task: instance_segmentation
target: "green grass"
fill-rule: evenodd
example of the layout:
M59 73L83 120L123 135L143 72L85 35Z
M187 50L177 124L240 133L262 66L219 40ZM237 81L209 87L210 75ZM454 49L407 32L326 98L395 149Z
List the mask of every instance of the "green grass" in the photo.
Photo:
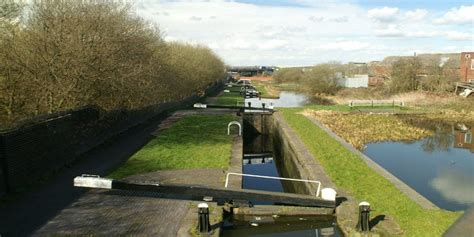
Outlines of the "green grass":
M460 212L452 212L441 210L425 210L402 193L391 183L371 169L356 155L346 149L322 130L302 115L296 113L302 109L281 109L283 115L285 119L299 136L312 153L322 165L327 173L338 187L348 191L358 200L365 200L369 202L374 210L371 215L376 216L376 215L385 214L395 218L404 232L405 236L441 236L447 229L462 213ZM339 107L331 107L334 109L339 109Z
M254 81L253 83L252 81L252 86L254 86L256 90L260 92L261 93L261 97L267 98L269 95L269 94L263 83L263 82L258 81Z
M298 90L298 89L302 86L296 83L278 83L280 84L276 84L273 86L281 90L290 91Z
M221 105L225 105L236 106L238 101L244 102L244 98L237 92L233 92L227 93L224 92L219 96L214 104Z
M229 165L229 161L231 154L232 137L227 135L227 124L234 119L232 115L193 115L188 116L177 122L169 128L163 131L129 159L125 164L110 174L109 177L119 179L131 175L156 171L161 170L203 168L218 168L227 169Z
M256 89L256 90L260 92L261 99L262 98L276 99L279 98L279 92L273 92L273 94L269 91L267 90L267 86L271 86L270 85L271 82L267 81L263 82L264 81L253 81L252 84Z

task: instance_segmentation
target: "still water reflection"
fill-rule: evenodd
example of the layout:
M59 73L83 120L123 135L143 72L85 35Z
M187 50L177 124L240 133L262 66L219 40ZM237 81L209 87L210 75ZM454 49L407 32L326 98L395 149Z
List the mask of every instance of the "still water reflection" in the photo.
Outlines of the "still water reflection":
M231 226L225 223L223 229L222 236L227 237L244 237L248 236L257 237L294 237L298 236L305 237L336 237L343 236L339 228L335 225L334 220L319 220L308 217L303 218L297 217L280 217L276 218L270 217L251 217L246 221L232 220Z
M253 107L261 107L261 103L265 103L267 107L268 105L273 104L274 107L300 107L310 103L309 97L301 93L294 92L282 91L280 94L280 98L278 99L261 99L257 98L245 99L245 105L249 102L251 102Z
M432 137L413 142L384 142L368 144L364 153L380 165L399 178L425 197L441 208L449 210L464 210L474 203L474 139L471 137L474 132L474 128L465 124L443 125L438 124L431 127L435 133Z

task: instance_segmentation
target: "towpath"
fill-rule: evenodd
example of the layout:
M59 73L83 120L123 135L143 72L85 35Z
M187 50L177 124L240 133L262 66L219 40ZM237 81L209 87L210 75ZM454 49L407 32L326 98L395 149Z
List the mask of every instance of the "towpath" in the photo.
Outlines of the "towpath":
M187 206L183 205L183 201L166 199L161 200L143 195L130 195L131 193L92 191L73 187L72 182L74 177L84 174L95 174L104 176L110 171L119 167L137 151L161 131L188 114L203 113L199 111L181 111L166 119L158 118L148 123L134 128L82 156L76 163L66 168L43 184L16 199L0 205L0 236L14 236L47 235L54 233L86 234L141 233L136 230L148 229L146 233L166 234L176 232L182 214L187 210ZM223 170L196 170L197 177L208 177L209 179L195 179L195 182L209 182L217 176L222 174ZM130 221L131 226L121 219L133 220L133 213L143 213L138 217L145 218L141 221ZM160 225L166 225L167 232L163 232L165 228L157 226L153 230L145 227L156 224L156 220L164 220ZM176 213L176 215L163 218L156 218L165 213ZM167 178L184 176L178 172L174 176L169 172ZM112 226L116 232L106 232L104 228ZM225 110L216 110L209 113L229 113ZM92 206L97 207L104 212L99 212L92 210ZM120 232L128 227L133 232ZM97 228L95 233L90 228ZM122 212L129 215L118 215ZM68 228L70 232L62 231Z

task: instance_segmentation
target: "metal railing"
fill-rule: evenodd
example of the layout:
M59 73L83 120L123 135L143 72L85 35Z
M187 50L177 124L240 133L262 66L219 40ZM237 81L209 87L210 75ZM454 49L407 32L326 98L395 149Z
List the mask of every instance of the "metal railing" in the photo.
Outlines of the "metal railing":
M314 183L315 183L319 186L317 186L316 197L318 197L320 192L321 184L321 182L320 181L312 180L296 179L290 178L286 178L270 176L254 175L250 174L246 174L229 172L226 176L225 187L226 188L227 188L229 180L229 176L232 175L238 176L251 177L267 179L282 180L299 182Z

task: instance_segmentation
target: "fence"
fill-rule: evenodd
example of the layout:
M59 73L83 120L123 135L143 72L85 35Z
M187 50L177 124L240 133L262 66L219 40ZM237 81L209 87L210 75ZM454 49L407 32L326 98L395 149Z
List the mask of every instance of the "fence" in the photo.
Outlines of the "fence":
M135 110L118 110L106 112L96 107L87 107L39 117L28 121L6 130L0 131L0 196L13 192L21 191L41 178L49 175L71 163L80 155L114 137L171 109L188 107L203 97L194 94L180 101L168 102ZM206 90L206 95L221 88L223 83L215 83Z
M384 107L388 106L397 107L404 107L405 105L403 101L391 100L355 100L349 102L348 106L352 108L355 107Z

